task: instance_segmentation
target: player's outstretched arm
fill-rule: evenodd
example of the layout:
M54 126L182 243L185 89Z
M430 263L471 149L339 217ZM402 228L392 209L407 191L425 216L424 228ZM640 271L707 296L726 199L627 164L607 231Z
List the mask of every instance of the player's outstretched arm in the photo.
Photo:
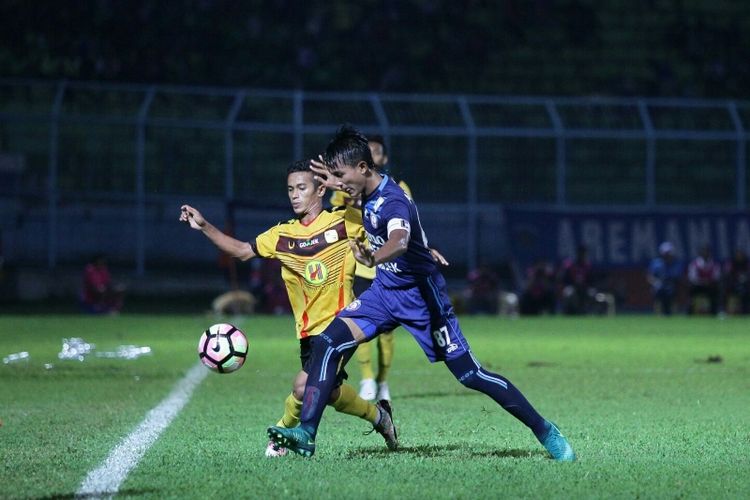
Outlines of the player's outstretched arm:
M190 205L182 205L179 220L190 225L191 228L202 232L220 249L229 255L244 261L256 256L256 255L249 243L240 241L225 234L219 230L205 219L199 211Z

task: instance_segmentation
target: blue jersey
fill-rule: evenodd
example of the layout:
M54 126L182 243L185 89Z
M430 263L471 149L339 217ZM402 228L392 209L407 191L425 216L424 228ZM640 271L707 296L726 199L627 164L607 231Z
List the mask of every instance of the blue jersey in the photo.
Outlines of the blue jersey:
M429 250L427 240L421 225L415 204L398 185L388 175L384 177L378 188L363 199L363 224L370 247L375 251L384 245L390 232L396 229L406 229L410 235L407 251L396 259L378 265L375 280L380 282L385 288L400 288L412 286L432 275L438 270Z

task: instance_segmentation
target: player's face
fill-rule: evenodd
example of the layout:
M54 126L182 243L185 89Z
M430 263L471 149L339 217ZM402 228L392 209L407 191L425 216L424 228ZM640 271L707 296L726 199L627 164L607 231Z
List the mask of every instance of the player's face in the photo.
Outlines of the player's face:
M335 178L343 184L344 190L351 198L356 198L360 196L364 190L367 179L365 175L367 168L366 164L362 162L355 166L346 165L339 162L334 170L330 171Z
M388 157L384 152L383 145L377 142L372 142L372 141L367 143L371 151L372 158L375 165L378 169L382 169L386 165L388 161Z
M288 175L288 194L294 213L299 216L303 216L316 210L319 210L322 205L322 200L325 190L324 186L315 187L312 172L294 172Z

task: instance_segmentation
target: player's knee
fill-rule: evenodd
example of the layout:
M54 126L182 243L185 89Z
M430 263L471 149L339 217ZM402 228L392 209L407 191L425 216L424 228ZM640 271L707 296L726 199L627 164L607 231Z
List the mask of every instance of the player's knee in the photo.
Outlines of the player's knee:
M446 365L457 380L463 385L468 388L476 390L479 386L480 383L479 374L481 367L471 356L468 352L457 359L446 361Z
M319 341L315 343L314 349L325 352L329 347L343 352L343 347L354 349L357 345L349 327L344 321L338 318L335 318L318 337Z

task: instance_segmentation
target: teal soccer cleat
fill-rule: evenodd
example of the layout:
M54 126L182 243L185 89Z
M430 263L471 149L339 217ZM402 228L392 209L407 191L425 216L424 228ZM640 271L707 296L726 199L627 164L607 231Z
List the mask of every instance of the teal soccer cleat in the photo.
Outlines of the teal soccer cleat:
M305 457L311 457L315 451L315 442L308 432L300 427L288 428L273 426L267 429L268 436L272 441L278 445Z
M568 441L555 424L547 420L548 430L544 438L540 439L540 441L550 454L553 459L557 461L576 461L576 455Z

